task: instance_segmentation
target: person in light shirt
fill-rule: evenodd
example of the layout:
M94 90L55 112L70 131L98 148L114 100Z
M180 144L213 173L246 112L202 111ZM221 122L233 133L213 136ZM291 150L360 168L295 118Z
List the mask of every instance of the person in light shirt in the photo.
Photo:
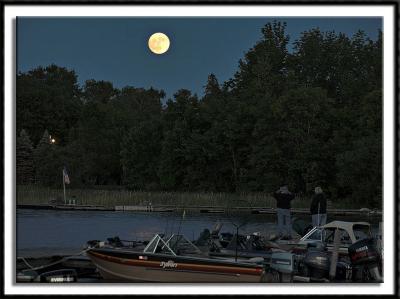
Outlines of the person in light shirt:
M312 222L313 226L321 226L326 224L327 218L327 202L325 194L323 192L322 188L318 186L318 187L315 188L315 193L312 200L310 208L310 212L312 216Z

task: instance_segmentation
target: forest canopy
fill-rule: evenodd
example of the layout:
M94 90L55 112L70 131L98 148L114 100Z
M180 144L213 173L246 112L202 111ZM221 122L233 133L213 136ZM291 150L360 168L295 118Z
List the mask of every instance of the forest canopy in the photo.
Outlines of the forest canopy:
M212 73L205 79L204 96L200 97L184 89L176 91L172 99L165 99L165 91L127 86L120 89L114 87L112 82L88 80L80 87L75 71L56 65L41 67L17 74L16 110L17 148L17 184L35 184L43 186L61 187L61 171L65 165L70 175L72 187L89 187L97 185L119 185L133 190L203 192L271 192L284 183L297 193L310 194L317 185L323 186L333 200L348 198L375 208L381 206L382 180L382 32L374 42L361 31L350 37L343 34L312 29L303 33L290 45L285 23L273 22L262 27L262 37L244 56L239 62L237 71L231 79L221 83Z

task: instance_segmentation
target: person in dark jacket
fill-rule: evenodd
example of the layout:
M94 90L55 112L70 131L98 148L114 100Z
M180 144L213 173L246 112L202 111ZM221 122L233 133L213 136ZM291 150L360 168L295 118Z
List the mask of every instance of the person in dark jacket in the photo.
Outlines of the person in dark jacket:
M321 226L326 224L327 216L327 201L324 193L321 187L316 187L315 189L315 193L312 200L310 208L310 212L312 216L312 222L313 226Z
M291 224L291 216L290 214L291 202L294 198L294 194L289 191L287 186L283 186L273 194L273 195L277 202L277 212L278 230L279 236L288 239L292 238L291 237L291 233L292 229Z

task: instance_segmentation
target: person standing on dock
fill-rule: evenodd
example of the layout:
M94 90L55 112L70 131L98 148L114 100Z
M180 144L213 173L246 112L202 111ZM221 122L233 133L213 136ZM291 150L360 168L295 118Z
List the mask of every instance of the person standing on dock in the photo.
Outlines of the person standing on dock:
M291 206L291 202L294 198L294 194L289 191L288 186L285 185L279 188L273 195L277 202L277 212L278 230L279 236L289 240L291 237L291 233L292 229L291 224L291 217L290 212Z
M321 226L326 224L327 218L327 201L324 193L323 192L322 188L318 186L318 187L315 188L315 193L312 200L310 208L310 212L312 216L312 222L313 226Z

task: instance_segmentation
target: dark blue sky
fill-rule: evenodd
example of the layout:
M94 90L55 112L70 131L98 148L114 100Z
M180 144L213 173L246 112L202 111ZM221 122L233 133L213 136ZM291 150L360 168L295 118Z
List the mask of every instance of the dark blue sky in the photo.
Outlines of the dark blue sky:
M350 37L361 28L372 39L376 39L378 32L382 27L382 18L347 18L261 18L257 17L247 18L113 18L24 18L17 19L17 70L24 72L39 66L46 66L53 63L76 71L80 85L89 79L112 81L115 87L121 88L128 85L138 87L163 89L170 98L178 89L185 88L201 96L208 75L213 72L221 83L232 77L237 69L239 60L261 37L261 28L268 22L275 20L287 22L287 32L290 37L290 44L299 38L301 32L318 27L323 31L343 32ZM155 32L162 32L168 35L171 41L171 45L167 53L162 55L151 54L147 46L148 37Z

